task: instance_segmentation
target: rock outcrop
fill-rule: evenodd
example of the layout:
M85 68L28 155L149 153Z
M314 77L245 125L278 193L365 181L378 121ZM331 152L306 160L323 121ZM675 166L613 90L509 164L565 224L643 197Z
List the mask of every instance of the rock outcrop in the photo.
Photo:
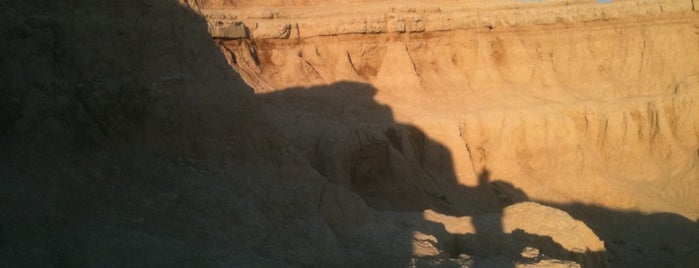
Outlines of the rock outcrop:
M699 53L696 15L692 1L616 1L605 5L590 1L453 1L285 0L77 1L62 3L33 0L2 4L1 32L3 37L0 61L0 267L86 266L167 267L564 267L649 266L692 265L699 241L699 169Z
M424 213L424 218L429 221L441 223L450 234L456 234L456 250L460 252L470 252L470 254L486 255L495 253L506 254L518 254L528 251L529 255L522 256L531 259L538 259L541 255L574 260L585 267L606 267L606 260L604 244L583 222L574 219L562 211L531 202L523 202L505 208L501 214L486 214L474 216L460 217L447 216L429 210Z
M502 2L462 1L413 2L409 1L265 2L201 2L199 7L208 20L210 29L234 69L253 87L275 126L311 159L314 167L326 176L358 193L372 207L384 209L418 210L430 207L452 215L492 212L513 201L534 200L564 209L593 227L611 249L617 266L666 266L698 246L696 220L699 215L699 77L699 51L697 29L699 22L692 0L654 1L506 1ZM218 23L242 23L250 33L248 38L216 34ZM398 123L424 139L402 133L392 141L385 125ZM651 230L658 224L672 225L676 231ZM498 181L479 184L484 173ZM366 185L367 178L386 179ZM659 238L665 249L653 249ZM370 94L353 89L363 85ZM326 94L341 95L339 99L327 98ZM613 217L615 224L600 224ZM613 234L627 233L622 240Z

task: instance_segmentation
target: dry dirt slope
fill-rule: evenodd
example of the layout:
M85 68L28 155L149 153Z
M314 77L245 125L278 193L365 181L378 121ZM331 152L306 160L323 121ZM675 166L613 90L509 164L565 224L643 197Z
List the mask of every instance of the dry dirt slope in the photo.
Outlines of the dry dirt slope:
M2 2L2 27L0 116L0 267L235 267L255 265L264 267L299 266L333 262L339 248L334 235L320 217L317 206L325 181L285 147L263 123L252 104L251 90L229 67L208 34L204 20L176 1L75 1L68 3L38 1Z

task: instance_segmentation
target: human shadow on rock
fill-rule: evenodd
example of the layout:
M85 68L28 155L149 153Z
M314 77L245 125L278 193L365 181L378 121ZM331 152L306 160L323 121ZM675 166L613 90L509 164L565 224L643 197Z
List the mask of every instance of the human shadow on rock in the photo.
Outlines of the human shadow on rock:
M462 185L456 179L450 149L428 137L418 126L396 122L390 107L374 100L377 90L368 84L355 82L341 82L328 85L293 88L257 95L259 102L279 131L310 159L314 168L332 183L344 187L358 195L367 205L406 228L394 228L368 223L374 230L360 226L354 231L369 237L377 251L393 255L393 264L399 263L403 266L422 264L428 266L465 261L459 257L463 253L474 256L465 263L477 267L514 267L515 262L528 262L536 259L520 259L519 253L526 247L540 247L542 255L578 260L581 254L568 251L550 237L529 234L520 229L510 234L503 231L501 215L503 207L529 199L523 191L504 181L491 181L489 169L484 168L478 173L479 183L475 188ZM475 234L449 234L442 223L431 221L421 216L426 209L450 216L470 216L475 229ZM486 260L496 255L507 261L491 263ZM378 231L382 234L377 236L365 235ZM429 243L433 246L420 247L421 243ZM349 244L350 248L360 244Z

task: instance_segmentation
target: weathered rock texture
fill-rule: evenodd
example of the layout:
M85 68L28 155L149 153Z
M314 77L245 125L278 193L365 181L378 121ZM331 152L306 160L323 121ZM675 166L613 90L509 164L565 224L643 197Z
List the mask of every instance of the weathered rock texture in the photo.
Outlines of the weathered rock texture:
M339 245L331 229L322 218L318 205L322 200L341 199L352 192L323 190L327 182L274 132L253 104L252 91L229 66L208 33L205 19L177 1L83 1L63 2L27 1L2 3L0 65L0 211L0 267L284 267L342 263L338 256Z
M397 121L414 123L451 150L460 182L473 185L478 171L487 166L496 177L513 178L533 197L557 202L584 201L616 208L642 208L647 211L674 211L693 219L699 215L699 206L685 202L699 195L697 164L697 128L699 120L696 105L699 66L696 28L697 18L689 1L626 1L607 5L592 3L524 3L495 6L470 4L432 5L421 4L392 6L385 2L359 5L370 12L311 13L319 7L278 7L274 12L285 14L258 21L245 19L247 9L205 11L213 22L223 14L234 14L249 28L253 42L221 39L221 44L232 53L232 61L258 92L344 81L366 82L377 88L377 101L390 106ZM357 21L371 21L360 16L381 18L377 24L390 25L391 13L410 14L425 25L416 30L395 30L358 26L359 30L321 29L343 25L326 20L324 16L343 21L352 29ZM297 37L266 33L256 34L256 28L271 28L279 22L296 25ZM438 27L431 24L445 21L455 24ZM667 194L653 193L661 185ZM462 26L453 21L474 20ZM544 180L548 189L537 189ZM560 187L583 181L574 187ZM311 33L307 31L328 31L324 33ZM459 12L479 14L471 16Z
M602 267L606 264L604 243L582 222L574 219L562 211L530 202L525 202L508 207L500 214L484 214L475 216L457 217L443 215L430 210L424 212L424 218L429 221L442 223L447 231L452 234L456 234L455 246L458 251L472 252L479 255L486 255L492 252L502 251L503 246L508 249L510 254L519 254L526 249L526 246L533 247L548 255L564 259L572 259L586 267ZM529 258L536 258L540 254L535 254Z
M697 17L691 1L623 1L603 5L588 1L499 2L467 1L242 1L167 0L51 2L33 0L2 3L0 69L0 267L482 267L666 267L682 262L692 266L699 238L697 188L698 107Z
M615 1L605 4L594 1L435 1L429 3L414 1L290 1L248 2L202 1L198 8L208 19L210 30L233 67L252 86L277 128L311 159L315 168L335 183L349 187L373 208L405 211L432 208L457 216L497 210L507 203L529 199L566 209L602 235L618 266L666 266L698 246L699 232L695 222L699 216L699 20L692 0L667 1ZM246 26L248 37L221 34L220 27L236 23ZM495 191L483 190L482 176ZM674 226L675 231L655 227L662 225Z

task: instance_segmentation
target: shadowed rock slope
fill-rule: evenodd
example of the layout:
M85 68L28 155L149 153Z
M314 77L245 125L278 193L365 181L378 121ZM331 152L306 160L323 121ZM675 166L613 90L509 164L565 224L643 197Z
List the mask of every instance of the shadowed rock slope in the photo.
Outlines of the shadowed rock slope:
M264 123L253 104L252 91L230 68L209 36L204 19L177 1L75 1L69 2L24 1L2 4L2 33L0 131L0 267L213 267L314 265L334 262L339 248L334 235L317 211L325 181L297 156Z

